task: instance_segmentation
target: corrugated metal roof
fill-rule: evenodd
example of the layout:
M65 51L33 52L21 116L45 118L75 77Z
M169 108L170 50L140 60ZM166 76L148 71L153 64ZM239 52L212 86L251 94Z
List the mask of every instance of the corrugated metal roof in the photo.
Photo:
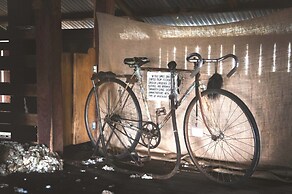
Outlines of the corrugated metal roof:
M92 18L88 18L88 19L79 20L69 21L62 21L62 29L83 29L94 28L94 22Z
M211 13L191 14L175 15L171 16L167 16L145 17L141 18L144 22L161 25L161 24L165 25L178 26L198 26L217 25L236 22L252 19L258 17L264 16L272 13L276 11L277 10L259 10L255 11L231 12Z
M124 1L138 18L145 22L155 24L161 25L182 26L196 26L217 25L236 22L246 20L252 19L258 17L265 16L272 13L278 9L267 9L257 10L257 9L241 11L224 11L227 10L232 10L232 7L240 8L240 5L244 5L258 2L255 0L238 0L234 1L222 0L165 0L161 1L153 0L124 0ZM214 10L220 10L223 12L214 12Z
M230 12L212 13L190 14L178 15L166 16L146 17L142 17L141 20L145 22L158 25L181 26L201 26L216 25L225 24L242 21L264 16L265 16L270 14L278 10L271 9L271 10L244 11L240 12ZM94 20L89 18L85 20L71 21L62 21L62 29L71 29L90 28L94 28Z
M124 0L124 1L135 15L138 18L145 22L154 24L178 26L194 26L215 25L236 22L250 19L267 15L276 11L276 9L272 9L237 11L224 11L225 6L228 10L232 10L232 6L239 8L242 5L257 2L257 0L238 0L234 1L226 0ZM61 0L61 13L66 14L92 12L94 8L93 0ZM93 28L94 25L93 18L82 18L82 19L62 21L62 29L70 29ZM7 16L7 0L0 0L0 16ZM6 28L8 24L2 23L0 27ZM218 13L214 12L215 9L223 11Z
M233 5L231 4L244 4L258 1L256 0L238 0L234 1L222 0L157 0L124 0L129 7L136 13L139 13L139 11L142 13L148 10L152 11L153 10L168 10L187 11L191 9L192 10L199 10L197 11L207 10L211 7L219 7L223 8L225 7L227 8Z

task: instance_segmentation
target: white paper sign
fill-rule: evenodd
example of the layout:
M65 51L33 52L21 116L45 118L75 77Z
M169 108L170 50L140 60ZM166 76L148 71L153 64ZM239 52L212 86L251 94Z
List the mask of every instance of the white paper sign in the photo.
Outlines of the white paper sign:
M150 100L169 100L169 96L171 87L171 76L170 72L147 72L147 99Z

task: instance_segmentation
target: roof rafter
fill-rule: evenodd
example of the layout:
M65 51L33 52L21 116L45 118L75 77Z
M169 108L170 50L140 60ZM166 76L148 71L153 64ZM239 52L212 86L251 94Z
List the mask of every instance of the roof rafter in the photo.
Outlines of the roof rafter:
M61 15L61 19L64 20L80 20L89 18L93 18L94 14L93 9L92 11L80 12L64 13Z

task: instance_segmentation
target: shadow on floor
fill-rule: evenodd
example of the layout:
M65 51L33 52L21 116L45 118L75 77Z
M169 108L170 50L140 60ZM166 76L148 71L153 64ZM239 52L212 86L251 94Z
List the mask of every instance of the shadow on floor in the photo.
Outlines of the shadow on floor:
M77 193L109 194L113 193L118 194L151 194L191 193L210 194L229 194L233 193L242 194L255 194L259 193L268 194L280 193L284 194L292 193L292 185L278 181L264 179L254 178L249 179L245 184L237 186L226 186L215 183L207 179L201 174L196 171L192 168L181 168L180 172L171 178L166 180L145 179L137 178L131 178L132 173L121 173L117 171L104 170L106 165L102 162L98 162L91 164L86 163L91 156L92 152L90 145L86 143L75 146L70 146L65 148L63 157L64 159L64 170L59 172L42 174L34 173L27 174L21 173L12 174L4 177L0 177L0 194L11 193L34 193L38 194L45 193ZM163 161L151 161L148 166L139 170L151 169L158 172L162 172L171 168L171 163Z

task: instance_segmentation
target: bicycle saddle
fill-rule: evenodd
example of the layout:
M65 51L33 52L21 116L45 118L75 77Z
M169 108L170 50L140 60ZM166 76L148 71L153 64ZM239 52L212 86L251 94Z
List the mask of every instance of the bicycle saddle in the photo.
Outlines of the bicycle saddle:
M145 64L151 61L146 57L134 57L132 58L125 58L124 60L124 64L126 64L130 66L128 67L132 67L136 66L140 67Z

